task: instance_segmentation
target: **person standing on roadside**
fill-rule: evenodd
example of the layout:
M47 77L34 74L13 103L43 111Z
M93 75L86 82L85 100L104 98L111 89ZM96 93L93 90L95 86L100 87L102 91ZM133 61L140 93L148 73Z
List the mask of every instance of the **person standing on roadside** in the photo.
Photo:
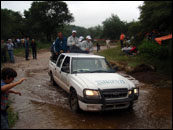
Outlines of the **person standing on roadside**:
M25 47L25 38L21 39L21 45L24 49Z
M112 42L108 39L107 41L106 39L106 45L108 50L110 47L110 42Z
M28 59L29 55L29 37L26 38L28 39L26 39L24 44L25 50L25 59L28 60L30 59Z
M7 50L7 46L4 41L5 40L1 40L1 62L6 62L7 61L6 54Z
M14 58L13 49L14 51L14 44L13 44L11 39L8 39L8 42L7 47L10 60L11 63L15 63Z
M124 42L125 36L123 32L122 32L120 36L120 38L121 48L125 47L124 46Z
M100 44L97 42L96 46L97 48L97 52L99 52L100 48Z
M32 51L33 59L37 59L37 46L35 40L36 39L32 39L31 44Z

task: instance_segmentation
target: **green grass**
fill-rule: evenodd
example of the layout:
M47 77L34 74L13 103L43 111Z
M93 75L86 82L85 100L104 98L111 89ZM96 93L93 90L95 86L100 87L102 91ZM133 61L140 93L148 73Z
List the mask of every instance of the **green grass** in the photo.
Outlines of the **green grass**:
M105 56L108 61L111 61L124 62L128 64L128 66L133 67L134 67L140 64L141 63L143 62L139 59L141 58L137 56L128 56L124 54L121 50L120 46L119 45L115 48L113 48L97 53L99 55Z
M25 54L25 48L15 48L14 50L14 54L15 56L19 56L22 57L23 56L24 58Z
M14 112L14 111L10 106L7 111L8 115L8 119L9 125L10 128L14 126L15 122L19 119L18 112Z
M50 48L52 44L53 43L42 42L38 42L37 47L38 50L42 49L46 49L50 50Z
M11 100L8 100L8 106L9 106L7 110L8 116L9 127L12 128L15 124L16 122L19 118L18 112L14 112L14 110L11 106L12 102Z
M96 54L100 55L105 56L108 61L111 62L109 61L123 62L127 64L128 66L132 67L136 67L137 65L144 64L148 64L156 66L157 70L157 72L166 76L171 77L172 77L172 59L162 59L162 60L157 58L157 57L148 56L148 55L141 53L138 54L134 56L128 56L126 55L121 51L120 44L116 44L119 45L115 48L108 49L104 51L102 51Z
M50 50L51 45L52 43L38 42L37 43L37 52L42 49L46 49ZM21 57L25 57L25 48L23 47L21 48L15 48L14 51L14 55L17 56ZM30 46L29 50L30 48L30 55L32 53L31 50L32 50Z

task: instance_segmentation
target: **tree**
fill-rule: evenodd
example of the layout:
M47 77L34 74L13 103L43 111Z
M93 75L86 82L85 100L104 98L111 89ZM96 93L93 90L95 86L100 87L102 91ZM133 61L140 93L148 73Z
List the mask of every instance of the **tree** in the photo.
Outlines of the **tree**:
M7 9L1 9L1 39L15 38L20 37L22 36L21 29L22 31L22 27L21 25L23 21L21 14L19 12L15 12Z
M88 35L88 30L86 28L78 26L72 25L65 25L65 26L59 29L58 28L59 32L62 32L65 37L68 37L72 35L72 30L76 30L77 31L77 35L78 37L81 36L86 37L84 36ZM57 36L56 34L55 39Z
M146 32L148 31L152 31L154 29L159 31L160 32L172 33L172 1L156 1L158 2L152 1L145 1L143 6L140 6L139 8L141 11L140 16L140 20L142 25Z
M112 16L104 21L103 22L103 34L105 38L114 39L119 39L119 37L121 33L122 32L126 33L127 32L127 28L126 23L121 21L117 15L113 15L112 13Z
M30 27L31 32L29 33L33 32L36 34L40 33L41 32L45 35L48 41L51 41L52 35L58 32L57 31L57 30L62 27L66 24L72 22L74 19L72 15L69 11L65 2L55 1L46 1L42 2L33 2L29 11L25 11L24 13L25 17L27 20L27 24L29 24L31 28Z
M100 39L103 37L103 27L99 25L94 27L88 28L88 31L91 36L91 37L95 38Z

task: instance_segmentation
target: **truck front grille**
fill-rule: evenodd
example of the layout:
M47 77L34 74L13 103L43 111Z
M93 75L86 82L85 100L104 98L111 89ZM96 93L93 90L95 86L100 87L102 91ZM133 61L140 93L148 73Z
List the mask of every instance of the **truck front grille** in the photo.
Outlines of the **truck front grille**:
M113 99L123 98L127 97L128 91L128 89L124 88L122 89L105 89L101 91L103 96L104 96L104 98L109 100L110 98L110 100Z

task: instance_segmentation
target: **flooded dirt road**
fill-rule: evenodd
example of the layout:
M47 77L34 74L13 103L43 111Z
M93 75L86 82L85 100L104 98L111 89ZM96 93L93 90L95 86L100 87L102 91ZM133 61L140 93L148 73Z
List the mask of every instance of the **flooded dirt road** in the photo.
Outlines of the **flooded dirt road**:
M134 129L138 129L142 128L147 129L161 129L172 128L172 87L162 88L158 88L151 85L147 85L139 82L132 77L127 75L123 72L119 72L120 74L125 76L134 82L140 89L140 95L137 103L136 103L132 112L125 111L123 110L119 111L97 112L83 112L79 114L73 113L70 109L68 102L68 95L60 88L51 84L49 79L48 70L48 63L50 52L44 51L38 54L38 59L36 60L31 59L27 61L23 58L16 58L16 63L12 64L8 63L2 66L14 67L17 72L19 76L14 80L17 80L24 76L28 79L18 86L14 89L21 92L22 96L15 95L11 94L10 98L13 103L11 104L15 112L18 112L19 116L19 119L13 128L14 129L77 129L81 128L90 129L128 129L126 128Z

